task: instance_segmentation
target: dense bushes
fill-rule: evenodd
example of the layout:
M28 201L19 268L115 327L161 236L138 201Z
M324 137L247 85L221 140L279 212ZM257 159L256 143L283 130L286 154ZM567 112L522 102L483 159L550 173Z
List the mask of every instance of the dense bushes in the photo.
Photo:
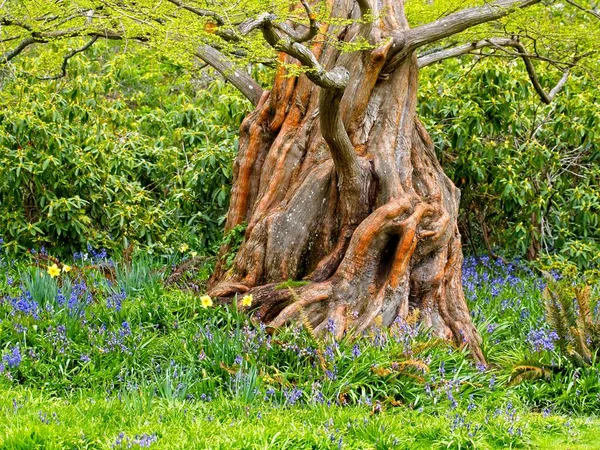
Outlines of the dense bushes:
M435 141L438 153L447 173L462 190L462 231L475 247L485 247L485 237L489 245L504 253L535 258L543 251L561 255L583 268L600 265L600 111L596 105L599 95L595 82L584 75L572 76L564 91L559 94L551 105L544 105L536 95L521 63L487 59L479 60L475 65L453 61L426 69L421 75L420 113ZM541 81L548 87L557 81L550 76Z
M122 56L107 48L72 60L68 78L47 83L26 75L29 63L24 60L21 74L4 73L1 102L11 106L0 112L0 231L12 251L26 247L55 246L57 251L70 252L88 244L114 249L134 241L165 252L177 248L182 240L205 251L218 242L231 186L231 163L235 154L238 125L251 106L231 87L206 75L204 80L189 78L188 71L152 57L152 53L143 51ZM430 131L445 169L462 191L461 232L473 252L488 247L506 255L535 257L548 251L582 268L597 267L600 260L600 111L596 106L598 92L590 79L575 73L565 89L549 107L539 102L520 63L487 59L472 66L470 60L450 61L425 69L421 75L420 116ZM541 80L547 86L556 81L550 76Z
M134 241L163 251L184 240L203 248L216 241L220 235L231 186L231 162L235 153L237 127L249 106L229 86L217 80L204 82L190 78L168 63L157 61L148 51L120 56L106 50L72 61L68 78L45 83L21 73L16 79L9 73L4 73L1 102L11 107L0 110L0 230L9 250L15 251L18 247L55 247L55 253L79 250L89 243L96 247L117 248Z

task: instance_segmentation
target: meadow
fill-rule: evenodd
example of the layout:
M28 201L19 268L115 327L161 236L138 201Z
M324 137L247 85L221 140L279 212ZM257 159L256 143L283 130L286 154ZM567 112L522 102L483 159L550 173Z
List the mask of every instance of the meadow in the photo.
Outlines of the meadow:
M348 448L364 449L411 448L599 448L600 365L595 356L579 365L571 347L564 347L544 308L547 283L559 286L520 262L507 263L486 256L465 258L462 281L474 320L482 336L487 365L475 365L465 349L431 336L417 321L396 322L390 329L374 328L360 336L347 335L339 342L330 335L318 338L301 324L272 332L259 322L248 297L226 305L199 294L208 271L198 262L198 270L184 279L176 276L181 263L193 264L198 258L182 247L179 255L161 259L142 252L113 259L106 251L89 248L65 263L42 250L15 258L3 252L0 269L0 449L56 448ZM295 282L286 282L280 289L294 289ZM597 308L590 313L598 320Z

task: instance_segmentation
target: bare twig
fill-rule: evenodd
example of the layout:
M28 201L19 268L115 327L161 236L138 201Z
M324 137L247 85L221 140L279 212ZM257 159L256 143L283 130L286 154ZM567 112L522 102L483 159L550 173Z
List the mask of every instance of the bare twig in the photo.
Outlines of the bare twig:
M67 54L63 59L61 67L61 71L58 75L38 78L44 80L54 80L65 77L67 74L67 70L68 64L70 59L76 55L85 51L91 47L99 38L99 36L95 35L85 44L81 47L74 49Z
M569 76L569 68L575 66L579 60L590 54L590 52L575 57L572 61L567 63L555 61L552 62L566 66L560 79L554 87L547 93L542 87L532 62L538 56L529 54L522 43L513 38L491 38L431 53L418 58L419 67L423 67L449 58L467 54L479 49L486 47L493 47L505 51L505 47L511 47L517 50L515 53L509 52L511 56L517 56L522 58L531 82L536 92L545 104L550 104L559 91L563 88L567 81Z

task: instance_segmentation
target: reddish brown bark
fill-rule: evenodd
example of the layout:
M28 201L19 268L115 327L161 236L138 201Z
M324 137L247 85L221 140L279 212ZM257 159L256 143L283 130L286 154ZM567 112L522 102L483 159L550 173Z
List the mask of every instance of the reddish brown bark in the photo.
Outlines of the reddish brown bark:
M377 26L354 24L335 31L339 40L350 41L362 34L375 46L373 50L343 54L330 45L313 48L324 68L346 68L351 75L344 90L319 88L305 76L289 77L280 69L272 90L264 93L255 111L246 118L241 127L239 153L234 166L234 184L226 229L247 221L246 237L229 271L220 260L211 281L211 295L221 297L251 291L264 321L276 327L293 320L303 311L318 332L332 319L340 336L346 330L360 332L375 324L388 325L418 308L421 320L439 336L469 345L475 358L482 361L479 335L471 322L461 286L462 249L457 224L459 191L445 175L435 156L432 141L416 116L418 66L414 54L394 63L394 70L386 71L391 45L385 30L408 29L400 3L383 2L390 12ZM337 17L359 17L358 5L351 1L335 0L332 13ZM290 279L312 281L292 295L289 290L277 290L274 284ZM294 59L282 56L290 64Z

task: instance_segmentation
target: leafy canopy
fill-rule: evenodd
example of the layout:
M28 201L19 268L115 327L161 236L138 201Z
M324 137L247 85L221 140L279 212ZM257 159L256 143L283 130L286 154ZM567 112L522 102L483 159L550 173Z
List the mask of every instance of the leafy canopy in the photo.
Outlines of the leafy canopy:
M37 76L57 75L66 57L90 44L93 39L112 39L125 41L124 46L142 44L188 68L193 68L193 56L200 45L209 45L241 66L250 62L276 63L275 52L262 38L258 21L265 13L270 13L280 22L308 25L307 12L294 0L240 0L233 3L220 0L64 0L53 2L38 0L6 0L0 4L0 53L4 62L23 52L34 54L38 62L32 72ZM565 2L539 3L528 8L516 9L504 18L478 25L433 45L438 48L500 36L517 36L524 41L531 53L559 64L569 61L574 57L589 54L600 40L600 21L591 6L591 1L584 0L575 7L572 0ZM427 0L411 0L406 2L406 13L412 27L431 22L467 7L484 5L481 0L467 2L456 0L431 1ZM313 4L314 17L326 25L341 25L349 22L346 18L337 18L331 1L318 1ZM353 42L340 43L322 27L314 40L340 44L344 51L364 50L366 42L357 36ZM500 51L496 49L500 56L515 56ZM39 44L50 44L42 51Z

